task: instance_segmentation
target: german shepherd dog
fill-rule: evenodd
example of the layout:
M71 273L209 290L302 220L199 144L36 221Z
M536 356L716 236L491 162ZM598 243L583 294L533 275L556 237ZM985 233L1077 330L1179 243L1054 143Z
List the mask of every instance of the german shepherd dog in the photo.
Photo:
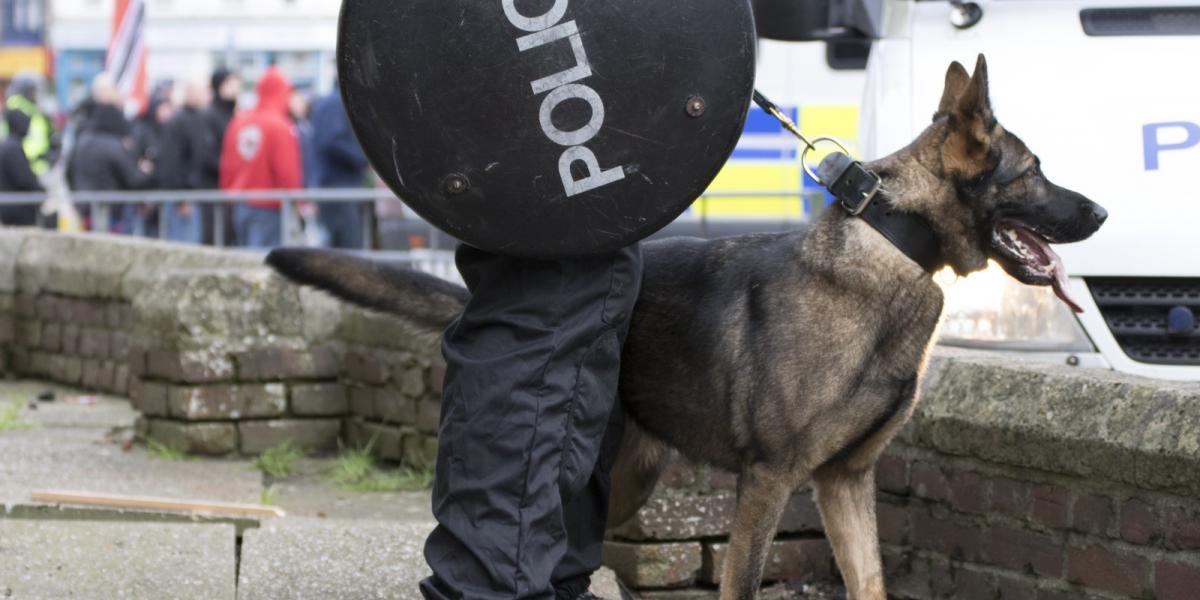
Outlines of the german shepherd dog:
M876 531L874 469L875 461L915 410L919 383L942 311L944 295L928 273L862 220L837 209L826 211L808 232L742 236L716 240L670 239L644 244L644 283L623 354L620 394L629 424L614 474L610 523L617 525L632 516L650 494L673 449L692 460L739 474L739 492L720 595L722 599L753 599L760 584L765 558L785 506L794 491L811 479L826 531L851 600L883 600L885 588ZM990 258L1025 285L1050 286L1073 308L1062 263L1048 244L1081 241L1097 231L1108 215L1100 206L1047 180L1035 155L992 117L985 59L980 55L972 77L959 62L949 66L943 97L932 124L907 148L866 166L883 178L884 192L874 200L924 218L938 239L943 262L961 276L984 268ZM423 275L325 251L278 250L267 261L285 276L365 307L402 315L439 333L455 319L467 299L466 290Z

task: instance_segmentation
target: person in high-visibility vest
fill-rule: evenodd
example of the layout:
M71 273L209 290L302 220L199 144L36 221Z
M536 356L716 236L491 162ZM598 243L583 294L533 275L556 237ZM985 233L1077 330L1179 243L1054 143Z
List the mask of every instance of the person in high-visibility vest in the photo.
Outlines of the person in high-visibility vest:
M37 103L38 83L36 76L20 75L11 84L9 97L6 103L6 110L11 111L15 110L23 113L30 118L29 130L23 140L23 147L34 173L40 176L47 172L51 165L52 140L54 131L51 122L41 110Z

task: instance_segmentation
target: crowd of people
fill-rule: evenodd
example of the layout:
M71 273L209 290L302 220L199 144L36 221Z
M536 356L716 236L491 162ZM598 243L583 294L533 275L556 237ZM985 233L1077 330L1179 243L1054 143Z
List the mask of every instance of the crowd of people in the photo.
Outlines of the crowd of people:
M352 132L339 93L313 98L295 90L282 72L272 65L256 83L254 107L238 110L244 84L237 73L220 69L208 79L158 85L134 119L126 119L127 100L110 77L102 73L92 81L88 97L75 108L59 134L38 107L36 80L13 80L4 112L3 140L0 144L0 192L43 192L47 176L59 164L70 191L172 191L222 190L234 192L312 188L353 188L368 185L368 163ZM256 199L236 203L222 220L212 204L183 202L141 202L112 206L108 228L111 232L191 243L213 243L219 230L230 243L245 247L274 247L283 241L280 199ZM358 203L319 203L300 205L311 239L318 244L342 248L363 248L362 209ZM0 222L9 226L37 225L40 207L0 205Z

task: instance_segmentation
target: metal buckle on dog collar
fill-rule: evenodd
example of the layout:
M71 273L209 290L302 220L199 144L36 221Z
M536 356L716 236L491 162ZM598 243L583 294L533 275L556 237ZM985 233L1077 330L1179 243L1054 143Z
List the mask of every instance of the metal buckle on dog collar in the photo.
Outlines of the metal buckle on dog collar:
M833 153L826 157L818 169L818 178L838 200L843 209L853 216L859 216L865 211L882 188L882 179L876 174L867 169L862 163L854 160L844 153Z
M876 175L867 170L859 163L854 164L865 173L874 182L868 190L859 192L860 197L855 205L852 201L852 197L835 192L843 209L847 211L851 216L859 216L865 211L882 188L882 180ZM846 190L846 192L852 192L856 190Z

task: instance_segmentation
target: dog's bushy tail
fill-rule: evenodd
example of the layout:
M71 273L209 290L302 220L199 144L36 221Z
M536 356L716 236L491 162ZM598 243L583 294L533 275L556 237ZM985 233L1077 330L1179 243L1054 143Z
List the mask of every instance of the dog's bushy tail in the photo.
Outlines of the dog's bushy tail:
M289 248L272 250L265 262L286 278L296 283L325 291L338 298L358 306L402 317L423 328L440 333L461 313L469 298L469 293L465 288L421 272L330 250Z
M660 477L675 458L674 453L663 443L646 432L627 414L621 446L611 472L611 487L608 520L608 530L616 529L634 517L651 496Z

